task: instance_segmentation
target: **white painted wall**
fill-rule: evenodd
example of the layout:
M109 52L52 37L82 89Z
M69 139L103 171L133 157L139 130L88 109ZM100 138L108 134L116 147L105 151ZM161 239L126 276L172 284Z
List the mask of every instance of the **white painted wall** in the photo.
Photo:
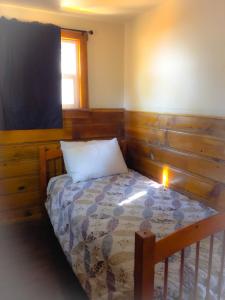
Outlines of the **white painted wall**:
M165 0L158 6L134 19L126 24L125 45L125 107L130 110L192 114L214 115L225 116L225 0Z
M91 108L121 108L124 104L124 23L114 22L99 21L85 17L76 17L66 14L26 8L0 4L0 16L4 16L8 18L16 18L20 20L35 21L50 23L52 23L62 27L89 30L94 30L94 36L89 36L88 47L89 91L89 102Z
M23 20L34 20L56 24L63 27L94 30L94 35L89 38L88 54L89 72L89 89L90 107L97 108L119 108L124 106L130 110L136 110L175 113L212 115L225 116L225 0L160 0L159 5L126 23L125 30L125 44L124 40L124 25L118 22L106 21L81 17L76 17L66 14L37 10L0 4L0 14L10 18L14 17Z

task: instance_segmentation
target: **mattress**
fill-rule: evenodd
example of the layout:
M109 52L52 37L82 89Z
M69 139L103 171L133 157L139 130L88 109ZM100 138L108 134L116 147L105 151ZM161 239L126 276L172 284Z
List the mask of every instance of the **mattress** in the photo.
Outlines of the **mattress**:
M79 183L73 183L71 178L65 174L51 179L48 186L48 197L46 203L47 210L56 235L64 252L83 288L86 292L90 299L98 300L109 299L133 299L134 279L134 250L135 232L139 230L150 230L156 235L157 241L179 228L205 218L217 212L196 201L190 200L185 196L169 189L165 191L162 186L134 171L130 170L127 174L106 177ZM195 264L195 246L185 249L184 281L183 299L192 299ZM200 259L198 289L198 299L205 299L208 265L209 240L205 239L200 246ZM174 254L169 260L168 299L178 299L179 279L180 254ZM220 269L222 246L221 237L219 233L214 239L214 253L211 280L210 299L216 299L218 283L217 277ZM160 263L156 265L155 278L155 299L163 299L163 284L164 264ZM223 289L223 300L225 298Z

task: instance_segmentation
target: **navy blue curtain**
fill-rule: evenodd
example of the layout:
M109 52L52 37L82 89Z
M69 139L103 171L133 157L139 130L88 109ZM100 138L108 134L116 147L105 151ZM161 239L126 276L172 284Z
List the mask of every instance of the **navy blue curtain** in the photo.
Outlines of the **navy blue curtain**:
M61 128L62 124L61 85L61 39L60 28L56 26L47 24L20 22L14 19L8 20L4 18L0 18L0 130L38 129Z

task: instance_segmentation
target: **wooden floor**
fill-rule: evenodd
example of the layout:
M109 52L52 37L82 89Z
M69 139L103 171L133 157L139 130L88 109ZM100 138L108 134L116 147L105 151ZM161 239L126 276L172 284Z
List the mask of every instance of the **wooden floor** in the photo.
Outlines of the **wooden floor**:
M68 263L53 233L50 223L47 221L37 221L16 225L0 226L0 300L78 300L87 299Z

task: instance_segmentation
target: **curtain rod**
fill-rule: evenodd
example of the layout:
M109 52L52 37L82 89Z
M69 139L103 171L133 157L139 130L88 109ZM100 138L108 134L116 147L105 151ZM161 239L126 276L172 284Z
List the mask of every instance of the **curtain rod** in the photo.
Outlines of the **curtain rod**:
M64 28L60 28L63 30L76 31L77 32L86 33L92 35L94 34L93 30L82 30L76 29Z

